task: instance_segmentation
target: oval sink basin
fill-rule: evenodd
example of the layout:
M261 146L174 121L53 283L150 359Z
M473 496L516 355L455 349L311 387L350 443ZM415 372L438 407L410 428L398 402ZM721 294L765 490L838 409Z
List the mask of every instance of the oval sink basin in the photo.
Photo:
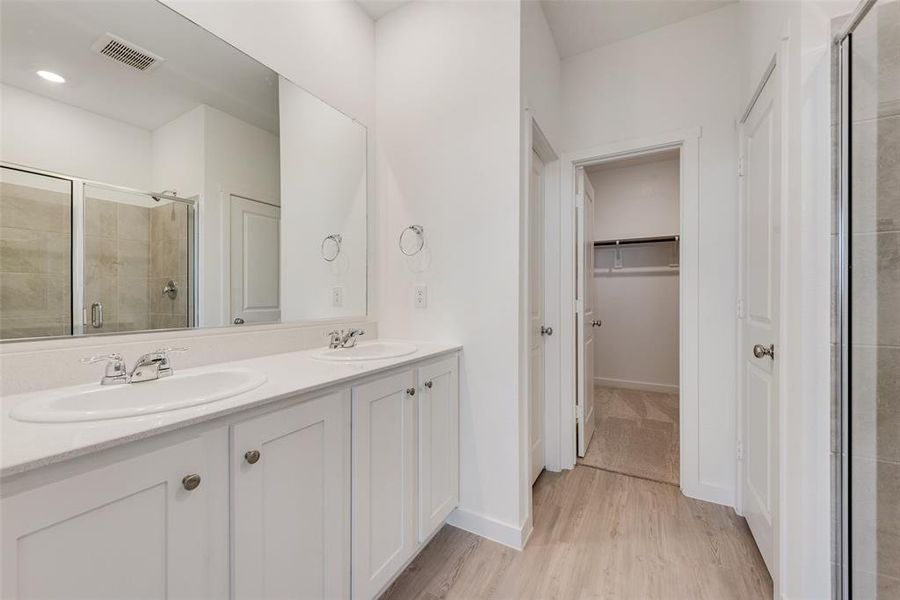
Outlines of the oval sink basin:
M71 422L100 420L139 416L175 410L223 400L254 389L266 382L266 374L244 368L196 373L177 373L171 376L147 382L102 386L98 384L47 392L39 397L15 406L10 412L10 417L19 421L36 422Z
M377 360L401 357L416 352L417 348L415 345L406 343L373 341L358 344L354 347L323 350L313 355L314 359L329 361L358 361Z

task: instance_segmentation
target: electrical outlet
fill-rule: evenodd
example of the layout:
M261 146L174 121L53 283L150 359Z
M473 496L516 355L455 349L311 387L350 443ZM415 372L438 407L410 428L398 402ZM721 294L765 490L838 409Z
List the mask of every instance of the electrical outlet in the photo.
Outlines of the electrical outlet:
M417 285L414 289L414 306L417 308L427 308L427 286L423 285Z
M338 286L332 288L332 307L343 307L343 288Z

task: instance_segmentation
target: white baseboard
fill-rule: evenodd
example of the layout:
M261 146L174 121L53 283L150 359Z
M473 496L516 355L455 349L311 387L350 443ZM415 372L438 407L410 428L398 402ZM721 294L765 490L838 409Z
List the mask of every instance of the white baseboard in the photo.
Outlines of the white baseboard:
M529 527L524 526L518 527L481 515L457 508L447 519L448 524L499 543L517 550L522 550L527 539L531 532Z
M679 393L679 385L635 381L600 377L595 377L594 380L595 385L605 387L664 393Z
M735 501L734 490L731 488L701 483L694 485L686 485L682 482L681 490L684 495L691 498L731 507L735 507Z

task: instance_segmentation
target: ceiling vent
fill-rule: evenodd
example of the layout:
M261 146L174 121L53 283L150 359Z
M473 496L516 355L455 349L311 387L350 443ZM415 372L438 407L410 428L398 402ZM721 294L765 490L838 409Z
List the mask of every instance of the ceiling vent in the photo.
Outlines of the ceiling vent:
M142 72L149 72L162 63L165 59L124 39L109 33L105 33L91 46L92 50L117 62Z

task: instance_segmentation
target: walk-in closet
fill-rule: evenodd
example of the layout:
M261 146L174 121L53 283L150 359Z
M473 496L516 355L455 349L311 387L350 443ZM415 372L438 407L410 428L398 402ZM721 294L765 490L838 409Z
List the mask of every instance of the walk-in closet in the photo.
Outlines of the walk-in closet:
M609 161L585 168L586 184L592 188L594 201L593 243L593 381L595 429L581 463L592 467L678 485L679 481L679 231L680 162L678 150L669 150Z

